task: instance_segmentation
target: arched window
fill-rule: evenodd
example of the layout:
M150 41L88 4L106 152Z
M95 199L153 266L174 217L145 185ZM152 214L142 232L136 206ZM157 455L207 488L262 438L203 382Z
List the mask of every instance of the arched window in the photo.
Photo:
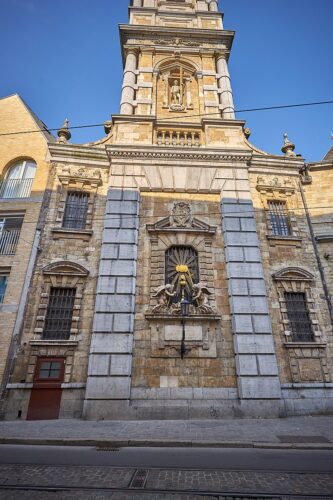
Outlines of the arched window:
M199 274L198 255L196 250L190 246L173 246L166 250L165 257L165 283L173 285L176 294L173 300L176 303L182 299L181 294L180 280L183 275L186 281L186 285L184 289L186 300L191 301L193 284L199 282Z
M10 167L6 174L5 178L1 184L0 193L0 198L26 198L30 196L33 181L35 176L36 168L36 163L31 160L21 160Z

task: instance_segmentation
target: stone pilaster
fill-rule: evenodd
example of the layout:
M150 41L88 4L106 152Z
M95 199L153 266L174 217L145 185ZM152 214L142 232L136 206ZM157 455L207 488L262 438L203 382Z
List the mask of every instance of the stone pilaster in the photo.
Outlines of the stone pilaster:
M242 169L235 172L236 178L233 182L227 183L222 195L221 207L223 218L223 229L227 270L230 305L231 309L239 393L241 400L257 399L268 400L281 398L281 393L277 362L272 334L272 328L268 305L267 297L253 205L252 203L247 171Z
M222 118L231 119L235 119L234 106L231 82L226 59L225 54L218 54L216 58L217 75L220 100L220 108L222 112Z
M134 114L134 106L135 92L137 73L137 65L138 55L136 49L128 49L126 59L123 82L121 100L120 110L120 114L125 114L130 115Z
M139 192L134 190L116 189L110 188L108 194L99 274L96 300L93 332L91 344L84 412L85 418L101 418L112 415L112 407L115 411L123 411L121 400L126 405L130 397L135 294L136 270L138 235ZM118 400L116 405L112 406L112 400Z

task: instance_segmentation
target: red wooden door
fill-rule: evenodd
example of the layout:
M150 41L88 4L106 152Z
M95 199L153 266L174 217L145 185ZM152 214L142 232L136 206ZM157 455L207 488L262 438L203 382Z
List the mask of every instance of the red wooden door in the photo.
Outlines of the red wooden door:
M62 391L61 386L64 379L65 358L53 357L46 357L44 358L38 358L35 371L33 387L31 393L27 416L27 420L42 420L57 419L59 415Z

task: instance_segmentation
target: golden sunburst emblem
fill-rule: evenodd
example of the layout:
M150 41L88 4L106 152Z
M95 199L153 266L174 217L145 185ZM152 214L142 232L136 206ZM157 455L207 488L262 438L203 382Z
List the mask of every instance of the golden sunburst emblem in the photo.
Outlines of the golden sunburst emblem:
M179 273L188 273L189 270L187 265L181 264L176 266L176 271Z

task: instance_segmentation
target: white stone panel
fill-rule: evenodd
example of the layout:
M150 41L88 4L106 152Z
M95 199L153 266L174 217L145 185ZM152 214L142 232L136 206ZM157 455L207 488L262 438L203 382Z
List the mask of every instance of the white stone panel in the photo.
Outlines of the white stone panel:
M240 387L241 398L246 399L277 399L281 397L281 392L280 385L279 381L277 377L241 377L239 381L239 389Z
M259 368L260 375L278 375L278 368L276 358L274 355L261 355L257 356Z
M130 376L131 374L131 365L132 357L131 355L127 355L113 354L115 355L111 355L110 375L115 376L126 376L126 375Z
M234 296L232 302L232 311L236 314L263 314L267 313L268 307L266 297L240 297Z
M239 354L275 354L273 339L271 335L259 335L253 334L249 335L243 334L245 335L238 335L234 337L235 352Z
M228 272L229 278L263 278L263 269L261 264L257 263L235 263L231 262L233 263L229 263L227 270Z
M87 381L86 395L86 399L104 399L130 399L130 377L89 377Z
M253 232L226 232L225 235L225 244L228 246L235 246L252 247L259 246L259 243L257 233Z
M236 359L238 376L239 375L244 376L244 375L249 376L254 376L258 375L258 369L257 364L256 357L252 355L239 355Z
M122 353L126 354L131 353L132 349L132 341L133 343L132 335L128 334L94 334L92 338L91 351L92 354L99 353L103 354L108 353Z
M109 374L110 356L108 355L99 354L97 355L91 355L89 360L89 364L88 375L91 376L91 375L96 376L106 376Z

